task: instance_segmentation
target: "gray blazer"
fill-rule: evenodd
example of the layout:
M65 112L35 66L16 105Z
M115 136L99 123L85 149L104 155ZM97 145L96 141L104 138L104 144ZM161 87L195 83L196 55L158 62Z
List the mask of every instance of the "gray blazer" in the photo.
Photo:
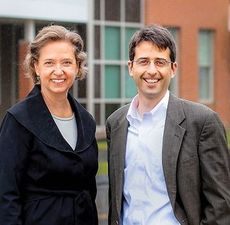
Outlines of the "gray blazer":
M184 225L230 225L230 155L227 146L225 131L223 126L217 114L207 107L203 105L180 99L170 94L163 139L163 166L166 183L170 201L175 215L179 222ZM122 193L123 189L125 153L128 124L126 117L129 106L129 104L115 111L107 120L106 128L108 147L109 181L109 225L119 224L120 213L122 209Z

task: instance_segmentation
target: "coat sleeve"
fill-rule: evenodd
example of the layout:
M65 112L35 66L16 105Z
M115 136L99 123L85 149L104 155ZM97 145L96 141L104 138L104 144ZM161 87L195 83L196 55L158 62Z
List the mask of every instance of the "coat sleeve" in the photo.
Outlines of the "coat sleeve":
M216 113L212 113L207 117L200 136L199 147L199 151L201 174L201 184L202 192L203 200L202 198L203 209L201 225L211 224L214 225L229 225L230 221L230 156L229 151L227 145L226 136L224 128L221 122Z
M26 164L28 154L29 144L28 131L20 124L16 120L11 114L7 113L5 117L2 122L0 129L0 224L9 225L22 225L21 218L21 190L23 183L23 177L25 174Z

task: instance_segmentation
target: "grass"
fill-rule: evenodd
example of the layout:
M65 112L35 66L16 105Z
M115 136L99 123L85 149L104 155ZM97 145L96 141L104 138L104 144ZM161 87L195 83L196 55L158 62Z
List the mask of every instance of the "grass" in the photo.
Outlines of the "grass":
M227 129L227 134L228 146L230 150L230 129L228 131Z
M96 143L98 144L99 151L102 151L107 150L107 144L105 140L100 140Z
M100 140L96 143L98 144L99 154L99 164L98 171L97 175L107 175L108 173L108 165L107 161L102 161L100 158L100 154L108 154L106 153L107 149L107 144L105 140Z
M106 162L99 162L99 165L97 175L107 175L108 173L108 163Z

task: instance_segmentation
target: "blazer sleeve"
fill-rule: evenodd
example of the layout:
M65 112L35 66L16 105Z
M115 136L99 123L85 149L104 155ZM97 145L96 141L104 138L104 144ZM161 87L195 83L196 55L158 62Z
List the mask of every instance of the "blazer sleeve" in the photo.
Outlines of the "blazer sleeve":
M110 225L111 223L111 188L110 173L110 165L109 167L110 163L110 134L111 130L110 125L107 119L106 124L106 135L107 147L107 151L108 167L108 179L109 177L108 183L109 181L108 196L109 203L108 208L109 206L108 215L108 220Z
M23 184L23 176L25 175L26 163L28 155L29 144L28 135L28 131L20 124L16 120L11 114L7 113L5 117L2 122L0 129L0 193L0 224L9 225L22 225L21 216L21 201L22 203L21 194L21 188Z
M208 115L202 129L199 142L199 151L201 174L201 185L203 198L202 201L203 207L202 219L201 224L204 225L208 224L217 225L230 225L230 157L229 150L227 146L226 135L225 130L219 118L216 113L213 113Z

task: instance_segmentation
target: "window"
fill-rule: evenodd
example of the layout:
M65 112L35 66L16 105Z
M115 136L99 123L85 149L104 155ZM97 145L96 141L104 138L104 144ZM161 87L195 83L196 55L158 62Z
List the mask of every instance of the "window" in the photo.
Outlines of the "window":
M106 0L104 1L105 5L105 20L112 21L119 21L120 19L120 0Z
M96 59L100 59L101 55L101 30L100 26L95 26L94 29L94 46L95 44L94 53L94 58Z
M125 10L126 8L125 15L125 21L130 22L137 22L141 21L141 14L140 7L141 9L141 4L140 0L125 0Z
M104 86L105 94L105 98L119 98L121 97L120 86L121 82L120 81L120 67L118 66L110 66L106 65L105 68L105 88Z
M19 59L19 51L20 45L19 41L24 38L24 31L23 24L20 24L14 21L10 23L0 23L0 120L2 119L7 109L17 102L19 94L18 91L18 81L19 67L18 63Z
M99 20L100 18L100 11L101 7L100 4L101 0L95 0L94 3L95 4L94 11L94 16L95 20Z
M131 98L135 96L137 92L135 83L134 82L134 81L129 74L128 69L128 67L126 67L125 72L126 73L125 76L125 98Z
M125 30L125 47L126 45L125 54L125 60L128 60L129 59L128 50L129 42L132 36L135 32L135 31L138 29L134 28L127 27Z
M119 60L121 57L120 49L121 43L120 37L121 33L120 32L120 28L118 27L112 27L106 26L105 29L105 59L110 60Z
M213 32L209 30L201 30L199 33L199 84L199 98L201 102L210 103L213 99Z
M143 0L129 0L125 1L121 0L94 0L94 7L93 34L92 41L93 39L92 67L91 66L93 75L88 75L92 81L92 87L87 90L92 90L93 94L92 93L93 99L88 100L91 105L92 110L98 126L103 126L107 117L118 108L127 103L136 95L137 91L133 80L128 73L127 63L129 58L128 55L128 48L130 39L135 31L143 25L142 17L143 17L142 7L144 2ZM88 54L91 54L90 49ZM100 10L98 7L100 4Z

